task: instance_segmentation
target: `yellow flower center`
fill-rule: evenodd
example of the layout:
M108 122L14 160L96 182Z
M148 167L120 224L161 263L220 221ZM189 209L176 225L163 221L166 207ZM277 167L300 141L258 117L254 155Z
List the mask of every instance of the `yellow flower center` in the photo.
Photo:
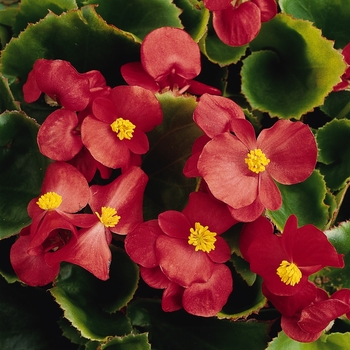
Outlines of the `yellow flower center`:
M42 210L53 210L59 207L62 201L62 197L55 192L47 192L40 197L36 203Z
M188 243L191 245L195 246L195 251L201 250L208 253L216 248L214 244L216 241L216 233L208 230L208 226L203 226L198 222L195 223L195 228L191 228L190 230L190 234L188 238Z
M250 151L245 159L245 163L248 165L248 169L257 174L265 170L265 166L267 166L270 162L270 161L261 150L262 149L253 149L255 150L250 150Z
M133 123L126 119L121 118L117 118L111 125L110 123L111 128L117 135L120 140L126 139L130 140L133 136L133 133L136 126Z
M285 260L283 260L280 265L277 269L277 274L281 279L281 281L287 285L289 285L293 286L296 284L298 284L302 277L302 274L298 267L293 263L291 263Z
M105 227L115 227L118 223L121 217L118 215L116 209L109 207L102 207L101 210L101 214L100 216L98 212L95 212L101 222L102 223L103 223Z

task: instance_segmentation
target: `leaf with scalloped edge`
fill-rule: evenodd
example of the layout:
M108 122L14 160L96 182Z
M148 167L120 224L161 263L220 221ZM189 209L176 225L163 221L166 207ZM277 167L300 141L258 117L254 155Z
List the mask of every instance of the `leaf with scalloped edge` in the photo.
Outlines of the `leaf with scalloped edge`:
M175 6L171 0L154 0L150 1L140 0L127 1L123 0L116 0L112 1L106 0L86 0L84 4L97 4L96 12L109 24L111 24L122 30L132 33L138 41L142 41L145 36L154 29L166 26L184 28L179 18L181 10Z
M350 119L350 91L339 91L337 92L333 92L328 95L326 99L324 104L319 108L330 117L333 118L341 119L345 118Z
M320 162L319 169L324 176L328 187L334 190L338 190L345 186L350 178L350 146L349 142L350 134L350 120L344 119L339 120L334 119L319 129L316 134L316 138L319 149L318 161Z
M350 221L345 221L347 222L342 222L337 226L330 229L324 232L329 240L336 249L339 254L346 254L350 252Z
M18 34L26 28L29 23L35 23L46 16L50 11L58 15L59 15L68 10L76 9L77 7L75 0L39 0L41 1L33 0L21 0L18 13L15 19L13 27L14 36L18 36Z
M267 214L272 220L279 230L283 231L285 223L291 214L295 214L298 219L298 225L301 226L308 224L312 224L322 230L326 225L329 219L329 206L325 204L325 200L327 191L326 184L323 177L318 170L315 170L310 177L301 183L292 185L285 185L277 184L282 196L282 204L281 208L275 211L266 210Z
M266 350L279 350L283 349L294 350L343 350L347 349L350 342L350 333L346 333L342 334L340 333L324 334L317 340L313 342L309 343L302 343L294 340L290 338L281 330L276 338L273 339L269 344Z
M323 104L325 98L332 90L333 86L340 82L340 77L344 72L346 67L341 54L333 48L333 43L321 36L321 31L307 21L294 19L286 14L278 14L271 20L263 24L258 36L250 44L252 54L243 61L242 74L242 91L253 109L258 109L280 118L288 119L292 118L299 119L304 114Z
M106 343L102 345L101 346L101 350L106 350L104 349L113 350L151 350L151 347L149 342L148 341L148 337L147 333L144 333L140 334L133 334L127 335L123 337L115 337Z
M82 336L88 339L95 340L105 340L110 336L122 336L131 332L131 327L129 322L124 313L118 310L126 305L132 298L137 286L139 275L137 265L133 263L127 255L124 250L111 246L112 254L112 260L109 280L105 281L100 281L91 274L82 268L78 266L70 264L62 264L58 279L54 287L49 290L64 311L65 317L80 331Z
M26 116L24 112L13 111L11 112L5 112L0 115L0 218L0 239L5 238L18 233L24 227L30 224L30 219L27 213L27 206L30 200L39 194L45 171L48 164L48 159L39 152L36 140L38 125L34 120Z
M296 18L304 19L313 22L316 27L321 29L324 36L331 40L335 40L335 47L339 48L343 48L346 44L350 42L350 29L349 25L350 19L350 8L348 0L336 0L338 1L330 0L279 0L279 4L283 12L291 15Z

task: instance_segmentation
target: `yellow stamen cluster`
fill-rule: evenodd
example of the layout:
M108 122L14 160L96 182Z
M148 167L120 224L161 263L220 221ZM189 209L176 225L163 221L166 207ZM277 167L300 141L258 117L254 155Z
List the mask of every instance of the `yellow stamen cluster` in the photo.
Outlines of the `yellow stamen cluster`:
M261 150L262 149L255 149L250 151L245 159L245 163L248 165L248 169L257 174L263 171L265 171L265 167L270 163L270 161Z
M116 209L109 207L102 207L101 210L101 215L97 212L95 212L101 222L102 223L103 223L105 227L115 227L118 223L121 217L118 215Z
M190 234L188 238L188 243L191 245L195 246L195 251L201 250L208 253L216 248L214 244L216 241L216 233L208 230L208 226L203 226L198 222L195 223L195 228L191 228L190 230Z
M36 203L42 210L54 210L59 207L62 201L62 196L59 195L55 192L47 192L40 197Z
M289 285L293 286L299 283L302 277L302 274L298 267L293 263L291 263L285 260L283 260L280 265L277 269L277 274L281 279L281 281L287 285Z
M136 127L133 123L126 119L121 118L117 118L111 125L110 123L111 128L117 135L120 140L126 139L130 140L133 136L133 132Z

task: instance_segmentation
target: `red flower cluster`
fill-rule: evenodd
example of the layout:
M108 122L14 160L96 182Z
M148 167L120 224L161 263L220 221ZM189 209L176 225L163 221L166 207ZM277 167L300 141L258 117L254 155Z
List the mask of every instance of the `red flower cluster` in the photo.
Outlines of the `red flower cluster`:
M159 215L157 220L151 220L140 225L126 237L125 244L126 251L134 261L141 265L141 275L145 282L154 288L165 289L162 300L162 307L164 311L174 311L183 307L187 312L195 315L208 317L216 315L222 308L233 288L232 276L228 267L224 263L230 259L230 249L227 243L220 235L237 222L230 215L226 206L205 193L195 192L190 195L188 204L182 212L172 211L166 211Z
M250 264L250 270L263 277L263 285L262 289L264 294L282 314L281 327L289 337L301 342L309 342L317 340L330 323L336 318L350 312L350 290L344 290L334 293L330 298L324 290L318 288L308 280L309 276L328 266L340 268L344 266L343 256L337 253L335 249L328 240L324 233L312 225L307 225L297 228L297 217L293 215L287 220L282 234L275 234L273 226L267 218L261 216L253 222L245 224L242 230L240 240L240 248L242 255Z
M277 13L277 5L275 0L203 0L205 7L211 11L213 15L213 26L219 38L228 45L233 46L241 46L247 44L256 37L260 30L262 22L266 22L272 19Z

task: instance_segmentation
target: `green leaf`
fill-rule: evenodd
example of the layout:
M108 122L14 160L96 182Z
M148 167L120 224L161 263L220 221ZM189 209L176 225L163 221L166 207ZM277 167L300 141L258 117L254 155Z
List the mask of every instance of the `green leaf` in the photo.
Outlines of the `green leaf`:
M197 42L202 38L206 31L208 22L209 21L210 13L204 6L203 2L196 0L174 0L175 5L183 11L180 15L180 20L184 26L184 30L191 35L192 38Z
M332 92L326 99L324 105L320 107L322 111L332 118L340 119L345 118L350 119L350 91L339 91L337 92Z
M316 138L319 149L319 154L318 159L322 164L319 165L319 169L324 176L328 187L335 190L338 190L345 186L350 177L350 146L349 142L350 134L350 120L344 119L339 120L334 119L318 130L316 134Z
M350 18L350 9L348 0L336 0L338 1L330 0L279 0L279 4L283 12L291 15L296 18L304 19L313 22L316 27L322 30L323 35L328 39L335 40L337 48L343 48L346 44L350 42L350 30L349 26Z
M250 43L252 54L243 61L242 74L242 91L253 109L259 109L271 115L286 119L294 118L299 119L304 114L323 104L325 98L332 90L333 86L340 82L340 76L345 72L345 66L342 55L333 48L333 43L323 38L319 29L313 27L311 23L303 20L297 20L285 14L279 14L270 21L263 23L261 30L257 38Z
M160 303L152 300L145 300L139 299L128 306L127 313L133 324L149 332L149 338L153 349L163 350L171 348L173 350L191 350L195 349L206 350L237 350L241 349L250 350L262 350L266 348L267 341L268 323L250 322L232 322L228 320L221 320L214 318L206 318L193 316L181 311L166 313L162 311Z
M267 350L279 350L283 349L294 350L342 350L347 349L350 341L350 333L346 333L342 334L341 333L325 334L320 337L317 341L310 343L304 343L298 342L290 338L282 331L278 335L278 337L274 338L267 348Z
M125 83L120 72L121 65L131 61L139 61L139 46L130 35L106 23L95 11L94 6L87 6L79 10L72 10L59 16L50 14L38 23L30 26L16 38L13 38L3 51L1 58L1 70L4 76L17 81L11 84L11 88L17 100L23 102L22 88L35 61L39 58L67 60L81 73L94 69L100 70L111 87ZM42 102L41 107L46 109L48 115L52 110L47 109L46 105ZM29 115L35 119L37 107ZM26 111L26 105L22 103L22 108Z
M277 184L282 196L282 205L280 209L275 211L267 210L267 214L272 220L279 230L283 230L286 221L291 214L295 214L298 218L298 225L301 226L308 224L312 224L322 230L328 222L329 216L328 206L324 203L327 191L325 182L322 175L316 169L308 179L301 183L293 185L285 185Z
M335 227L332 228L324 232L329 240L336 249L339 254L346 254L350 252L350 221L346 221L339 224L339 226Z
M77 8L76 0L39 0L41 1L33 0L22 0L20 5L18 14L15 19L15 22L13 26L13 31L15 36L19 36L17 35L26 28L29 23L35 23L46 16L50 11L58 15L59 15L66 11Z
M39 195L44 175L45 170L48 163L48 159L40 154L36 140L38 125L31 119L26 116L23 112L14 111L12 112L6 112L0 115L0 166L1 170L0 175L0 239L16 234L24 227L30 223L30 219L27 213L27 206L30 200Z
M150 32L155 29L166 26L183 28L182 24L179 18L181 10L174 5L171 0L154 0L150 1L146 0L132 0L134 1L116 0L112 1L106 0L86 0L84 4L98 4L96 11L107 23L112 24L118 28L131 33L140 41Z
M101 346L101 350L106 350L104 349L113 350L152 350L148 341L148 337L146 333L142 333L144 334L131 334L124 337L116 337L109 341L105 344Z
M111 247L113 253L110 274L110 279L106 281L101 281L85 270L78 266L69 264L63 264L61 268L57 283L54 288L49 290L64 311L65 317L80 331L82 336L88 339L95 340L105 340L110 336L121 336L131 332L131 327L129 322L123 313L118 310L126 305L131 299L137 287L138 275L139 277L137 265L132 262L125 252L125 251L119 248Z
M6 350L24 349L27 350L54 350L71 349L69 340L63 338L57 323L57 321L61 315L61 311L50 295L44 290L37 288L32 288L26 287L18 283L9 284L0 276L0 348Z
M11 92L8 84L8 80L5 78L0 74L0 112L3 112L7 110L19 110L19 107L14 100L14 98Z
M149 177L149 181L146 188L145 195L146 204L145 207L145 215L147 219L156 218L160 212L167 210L182 210L187 202L189 193L195 190L196 186L196 179L190 178L186 178L182 173L185 162L191 154L192 145L196 138L203 134L199 127L194 123L192 115L197 103L195 97L191 96L174 96L172 92L168 92L163 94L157 94L157 97L160 101L163 113L163 122L151 132L148 135L150 143L150 151L143 157L142 167Z

